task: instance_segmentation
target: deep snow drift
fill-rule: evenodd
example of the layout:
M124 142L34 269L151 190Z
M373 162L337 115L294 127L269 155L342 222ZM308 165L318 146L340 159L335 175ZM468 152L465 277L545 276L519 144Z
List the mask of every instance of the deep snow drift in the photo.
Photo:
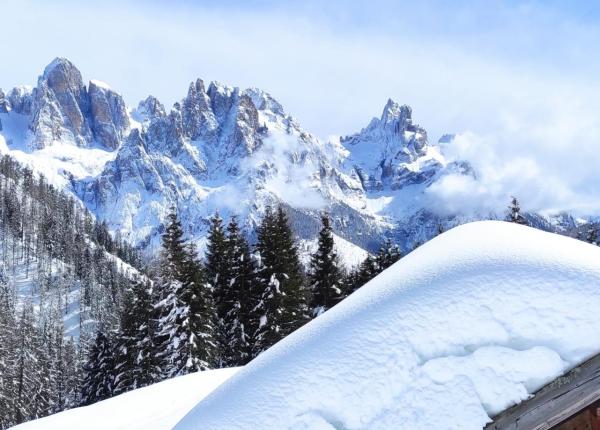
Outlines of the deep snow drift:
M196 373L176 378L126 393L122 395L88 406L65 411L45 418L25 423L12 428L16 430L77 430L81 429L90 430L163 430L172 428L182 416L190 410L192 406L212 391L225 380L235 373L237 368L216 370Z
M457 227L424 245L387 270L339 305L282 341L252 362L203 400L175 428L179 430L276 429L310 430L355 429L481 429L492 415L524 399L543 385L600 350L600 248L579 241L513 224L487 221Z

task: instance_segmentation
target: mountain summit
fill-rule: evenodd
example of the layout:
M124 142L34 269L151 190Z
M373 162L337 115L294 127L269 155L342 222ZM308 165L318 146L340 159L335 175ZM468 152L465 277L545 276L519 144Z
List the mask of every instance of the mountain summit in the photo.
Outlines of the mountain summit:
M35 88L19 87L0 94L0 138L6 142L5 151L43 173L57 185L68 189L115 232L132 243L150 249L156 246L167 211L173 206L177 208L188 234L203 243L210 216L217 210L224 216L237 215L250 236L267 205L282 204L287 208L300 239L312 242L319 228L319 211L330 211L338 245L350 252L355 249L375 250L385 236L392 238L406 250L432 237L437 231L480 216L475 214L436 215L421 198L430 186L445 175L475 175L466 162L448 162L442 152L448 138L441 144L430 143L425 129L414 122L411 107L388 100L379 118L374 118L359 132L335 141L323 141L303 129L269 93L255 88L242 89L197 79L189 84L186 95L168 110L152 95L133 108L127 108L121 96L102 81L92 80L85 84L79 70L67 59L57 58L46 67ZM553 229L543 218L539 222ZM560 228L570 227L568 220Z

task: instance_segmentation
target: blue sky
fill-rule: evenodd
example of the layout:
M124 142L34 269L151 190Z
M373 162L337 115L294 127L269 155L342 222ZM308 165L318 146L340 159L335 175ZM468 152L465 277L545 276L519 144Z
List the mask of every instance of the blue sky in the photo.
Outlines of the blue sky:
M268 90L308 130L322 137L352 133L367 125L371 117L379 115L388 97L412 106L415 120L429 130L431 141L447 132L470 133L469 149L473 163L495 162L491 182L484 187L522 194L533 208L582 207L600 181L598 151L600 108L600 3L577 1L353 1L183 1L101 1L97 2L0 0L4 37L0 85L3 89L19 84L33 84L45 65L55 56L68 56L81 70L85 79L101 79L123 94L131 106L151 92L168 105L185 95L189 82L197 77L243 87L256 86ZM522 180L508 167L520 164L516 160L529 160L527 172L538 172L536 177Z

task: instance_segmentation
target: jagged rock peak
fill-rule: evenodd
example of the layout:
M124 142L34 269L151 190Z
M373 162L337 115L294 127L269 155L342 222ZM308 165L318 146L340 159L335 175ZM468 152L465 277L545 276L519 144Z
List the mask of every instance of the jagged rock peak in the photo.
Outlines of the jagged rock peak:
M44 69L43 78L47 83L49 87L56 91L65 91L69 90L75 92L85 90L81 73L74 64L67 59L62 57L57 57Z
M404 123L408 123L412 122L412 108L407 105L400 105L396 102L390 98L387 102L382 113L381 117L381 121L385 124L394 121L399 120Z
M37 86L33 92L30 112L25 112L27 104L20 109L25 113L31 114L30 128L34 134L33 147L40 149L57 142L68 143L83 147L91 146L96 142L109 149L114 149L118 147L122 139L128 132L130 127L128 114L122 97L101 81L91 81L88 88L84 85L81 73L72 62L65 58L57 57L45 68L43 75L39 77Z
M138 106L135 110L135 113L143 120L149 120L154 118L165 117L166 115L166 111L164 105L155 97L150 94L147 98L139 102Z
M11 111L18 114L29 115L31 114L32 104L32 93L33 89L29 86L19 86L14 88L8 93L7 98L8 105Z
M269 110L276 114L283 116L285 115L285 113L282 105L268 93L258 88L247 88L244 92L252 101L258 110L264 111L265 110Z
M4 92L0 88L0 113L7 113L8 111L8 102L6 99Z
M92 123L92 131L96 140L100 141L104 146L110 149L116 149L125 135L129 131L130 125L129 118L125 104L121 96L115 92L107 85L100 81L92 80L89 84L89 95Z

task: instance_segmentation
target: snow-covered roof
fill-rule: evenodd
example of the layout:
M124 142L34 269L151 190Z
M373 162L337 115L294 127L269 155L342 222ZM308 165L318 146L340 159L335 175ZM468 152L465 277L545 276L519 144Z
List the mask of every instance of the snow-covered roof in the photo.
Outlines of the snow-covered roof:
M600 248L576 240L509 223L486 221L458 227L425 244L377 277L339 305L291 335L252 362L203 400L175 428L179 430L275 429L312 430L353 429L482 429L493 415L524 399L548 382L600 351Z

